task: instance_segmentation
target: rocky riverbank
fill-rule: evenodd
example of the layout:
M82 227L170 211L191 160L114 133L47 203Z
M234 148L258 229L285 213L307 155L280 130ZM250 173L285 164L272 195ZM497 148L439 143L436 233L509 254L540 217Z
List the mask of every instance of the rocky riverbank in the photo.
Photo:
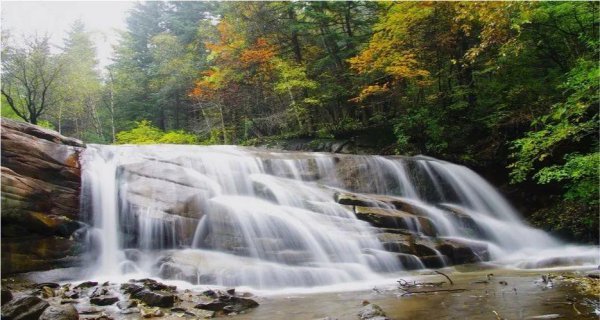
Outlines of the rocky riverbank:
M222 290L206 290L202 291L178 290L176 286L168 285L152 279L135 279L122 283L87 281L79 283L35 283L20 279L2 279L2 319L47 319L60 320L83 319L124 319L157 318L174 319L183 318L202 319L243 314L259 306L250 293L237 292L234 288Z
M200 287L192 289L180 289L175 286L150 279L135 279L122 283L88 281L73 283L34 283L23 278L6 278L2 280L2 319L56 319L60 320L81 319L136 319L145 318L170 319L201 319L227 317L241 320L252 319L359 319L363 320L448 318L483 319L597 319L600 309L597 299L600 287L600 281L597 271L559 271L551 272L502 270L471 266L478 270L465 272L444 268L444 274L425 271L405 275L394 284L394 279L367 290L307 294L277 293L255 295L248 292L239 292L235 288L223 289Z

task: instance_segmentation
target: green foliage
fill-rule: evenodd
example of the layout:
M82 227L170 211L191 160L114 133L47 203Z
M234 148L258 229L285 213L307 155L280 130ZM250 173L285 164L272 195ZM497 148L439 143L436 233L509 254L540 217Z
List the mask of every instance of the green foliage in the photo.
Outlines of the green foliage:
M198 143L198 139L195 135L187 133L182 130L175 131L169 131L164 134L158 141L158 143L165 144L194 144Z
M182 130L165 132L153 126L150 121L144 120L136 122L136 127L127 131L122 131L116 134L116 139L118 144L196 144L198 141L196 136L192 134L186 133Z
M141 120L143 121L136 122L136 126L132 130L118 132L116 135L116 142L119 144L153 144L157 143L164 134L164 132L157 128L152 126L151 122L146 120Z
M565 101L554 105L548 113L536 119L532 125L540 128L527 133L525 137L514 141L513 148L514 152L512 156L516 160L511 165L511 176L514 182L524 181L531 172L535 172L533 177L540 183L568 181L566 197L570 199L578 199L597 203L598 191L598 153L597 134L599 129L598 120L598 98L600 75L600 70L596 62L584 60L580 60L572 70L568 73L566 81L559 87L567 93ZM584 154L569 150L579 145L584 145L583 152L593 152ZM555 158L562 154L563 164L552 164ZM586 143L591 138L592 144Z
M555 165L543 168L536 173L533 177L541 184L545 184L555 182L565 182L566 191L564 196L566 200L579 201L593 205L597 205L599 201L599 189L600 181L599 177L600 161L600 153L597 152L586 155L574 154L569 154L565 156L565 163L562 165Z
M49 121L45 120L41 120L39 121L38 121L37 125L45 128L54 130L56 129L53 124Z

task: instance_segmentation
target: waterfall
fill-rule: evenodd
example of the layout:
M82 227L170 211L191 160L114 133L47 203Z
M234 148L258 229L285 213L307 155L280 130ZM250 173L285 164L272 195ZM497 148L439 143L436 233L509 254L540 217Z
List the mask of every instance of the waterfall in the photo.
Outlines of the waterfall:
M515 210L483 179L465 167L426 157L390 157L271 151L231 146L112 146L90 145L82 155L83 173L82 206L91 225L91 256L96 258L90 267L97 275L118 276L136 273L200 284L231 286L243 285L258 288L308 287L388 278L404 270L450 264L455 246L466 246L477 260L488 260L514 267L540 267L539 261L561 257L573 262L598 263L598 257L594 250L566 246L543 232L526 225ZM392 221L394 225L373 225L372 217L385 221Z

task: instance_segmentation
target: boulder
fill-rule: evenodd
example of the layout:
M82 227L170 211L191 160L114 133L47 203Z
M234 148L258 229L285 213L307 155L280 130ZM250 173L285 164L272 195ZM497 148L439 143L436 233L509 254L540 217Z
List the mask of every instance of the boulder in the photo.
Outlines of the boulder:
M69 299L78 299L79 297L79 293L76 291L67 291L63 293L62 298Z
M146 288L153 291L158 290L160 290L170 292L175 292L177 288L175 287L177 286L169 286L152 279L146 278L147 279L131 280L129 282L141 284Z
M173 306L175 301L175 296L173 293L164 291L152 291L145 289L135 293L131 295L132 298L137 299L149 306L158 307L163 307L168 308Z
M487 244L480 242L463 239L453 239L447 238L445 239L440 239L440 244L436 247L439 252L448 257L451 263L455 265L470 263L475 263L483 261L488 261L490 257Z
M85 289L94 287L98 285L98 282L92 281L86 281L84 282L83 282L74 287L74 289Z
M381 320L388 319L384 311L379 306L375 304L369 303L359 310L358 315L361 320Z
M403 270L412 270L423 269L424 267L423 263L420 261L419 257L415 256L416 255L399 253L395 255L398 259L403 268Z
M217 312L222 312L226 314L237 313L252 308L258 307L259 305L257 302L251 299L247 298L238 297L226 294L222 294L212 301L207 303L201 303L196 305L195 308L205 310Z
M23 297L15 299L2 306L1 315L2 313L2 319L9 320L37 320L49 305L49 303L36 296L23 296Z
M2 306L3 305L7 303L13 299L13 296L11 291L3 288L0 292L1 292L0 302Z
M383 228L400 229L406 230L410 232L422 233L427 236L433 236L437 235L437 231L433 222L429 218L422 216L418 216L413 214L398 210L380 208L359 206L355 206L355 215L360 219L368 222L377 227Z
M117 303L117 307L122 310L137 307L137 302L134 300L129 300L125 301L120 301Z
M423 256L419 257L420 261L422 262L425 267L432 269L436 269L445 267L448 264L449 260L446 256L442 255L443 256L437 255L431 255L429 256Z
M75 231L82 227L79 216L79 201L81 182L79 155L85 146L80 141L64 137L53 131L29 124L1 118L1 128L2 150L1 157L1 199L2 211L1 215L2 241L2 275L23 272L47 270L59 267L68 267L82 263L79 258L81 243L73 236ZM51 246L48 242L55 242Z
M40 316L39 320L75 320L79 319L79 315L76 308L69 304L64 305L56 306L51 306L45 309L41 316Z
M101 295L90 298L90 303L96 305L101 306L105 306L114 304L119 301L119 298L115 296L109 295Z
M124 293L129 294L134 294L144 289L145 288L141 285L133 283L129 282L131 283L125 283L121 284L120 288Z

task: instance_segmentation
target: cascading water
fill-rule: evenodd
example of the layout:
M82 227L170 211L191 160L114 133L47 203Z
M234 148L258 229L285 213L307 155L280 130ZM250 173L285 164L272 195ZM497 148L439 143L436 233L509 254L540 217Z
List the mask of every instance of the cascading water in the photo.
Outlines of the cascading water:
M306 287L385 278L404 269L425 267L416 255L390 252L388 243L382 243L381 236L385 231L357 218L361 207L344 205L337 198L345 192L370 199L372 210L382 210L384 219L392 214L405 233L425 239L431 238L470 243L488 248L491 259L509 265L525 267L537 266L531 255L546 258L558 256L585 263L599 263L596 250L567 247L541 231L526 226L507 202L484 180L467 168L425 157L407 158L268 151L230 146L110 146L90 145L83 155L84 183L82 203L92 225L90 253L98 259L93 265L97 274L112 276L134 273L188 281L195 284L242 285L258 288ZM406 214L389 204L396 202L418 214ZM432 247L433 254L442 257L442 253Z

